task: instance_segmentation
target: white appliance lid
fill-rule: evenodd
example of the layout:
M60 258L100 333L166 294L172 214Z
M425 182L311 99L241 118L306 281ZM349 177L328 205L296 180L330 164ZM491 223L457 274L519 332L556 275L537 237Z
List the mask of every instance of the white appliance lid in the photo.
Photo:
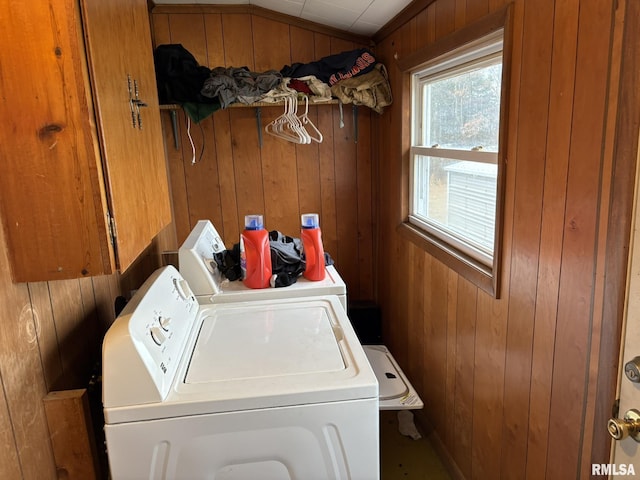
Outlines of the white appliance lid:
M111 408L105 407L105 421L110 424L194 415L366 399L378 399L378 382L363 349L337 296L330 295L311 297L201 305L169 393L162 401L139 403L134 402ZM127 376L125 368L120 378L123 386L137 380ZM175 317L172 323L181 324Z
M326 308L321 304L306 306L293 306L284 309L276 305L269 305L264 308L214 310L204 318L185 378L186 384L237 380L242 379L307 374L345 370L345 364Z

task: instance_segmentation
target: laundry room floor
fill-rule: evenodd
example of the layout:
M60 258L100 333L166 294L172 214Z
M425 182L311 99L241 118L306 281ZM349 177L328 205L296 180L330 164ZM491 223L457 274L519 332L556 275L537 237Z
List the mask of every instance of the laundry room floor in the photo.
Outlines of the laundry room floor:
M399 432L397 411L380 411L381 480L403 480L408 479L427 480L451 480L450 476L440 460L428 439L424 437L416 440Z

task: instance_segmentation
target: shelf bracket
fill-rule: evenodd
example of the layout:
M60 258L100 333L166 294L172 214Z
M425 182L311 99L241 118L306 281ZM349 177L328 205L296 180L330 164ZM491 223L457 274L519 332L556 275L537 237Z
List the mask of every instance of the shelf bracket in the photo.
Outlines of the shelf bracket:
M354 135L354 143L358 144L358 106L353 104L352 109L353 115Z
M172 128L174 140L174 145L176 150L180 150L180 144L178 132L177 115L177 114L176 110L171 110L169 111L171 118Z
M259 147L262 148L263 144L262 126L261 115L261 109L260 107L256 107L256 118L257 128Z

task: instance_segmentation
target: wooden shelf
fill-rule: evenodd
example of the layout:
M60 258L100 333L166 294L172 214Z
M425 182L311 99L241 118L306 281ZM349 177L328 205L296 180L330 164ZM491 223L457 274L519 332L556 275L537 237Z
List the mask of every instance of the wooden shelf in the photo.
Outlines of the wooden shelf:
M226 108L247 108L268 107L281 106L283 102L256 102L251 104L235 103L231 104ZM308 106L325 105L334 105L339 104L339 99L332 99L327 101L316 102L310 101ZM182 109L181 105L177 104L164 104L159 106L160 110L178 110ZM306 102L302 101L299 101L298 104L304 106Z

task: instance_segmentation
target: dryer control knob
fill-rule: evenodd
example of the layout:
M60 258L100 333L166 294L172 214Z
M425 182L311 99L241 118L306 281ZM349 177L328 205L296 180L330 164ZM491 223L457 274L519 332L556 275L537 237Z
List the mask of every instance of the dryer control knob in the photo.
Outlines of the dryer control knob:
M183 300L189 300L193 295L191 290L187 281L183 279L178 279L174 279L174 284L179 296Z

